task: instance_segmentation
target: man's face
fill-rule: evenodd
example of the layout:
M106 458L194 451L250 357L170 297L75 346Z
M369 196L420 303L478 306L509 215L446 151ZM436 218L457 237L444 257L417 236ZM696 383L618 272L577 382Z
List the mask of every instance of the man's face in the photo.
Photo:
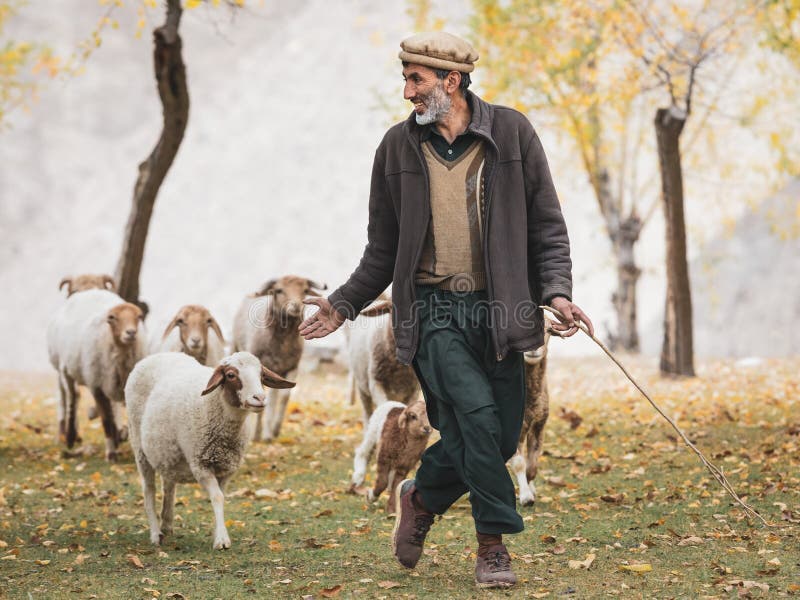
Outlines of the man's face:
M410 64L402 69L405 82L404 91L404 98L413 103L417 123L421 125L437 122L449 112L451 105L451 99L445 90L443 81L438 78L433 70L421 65Z

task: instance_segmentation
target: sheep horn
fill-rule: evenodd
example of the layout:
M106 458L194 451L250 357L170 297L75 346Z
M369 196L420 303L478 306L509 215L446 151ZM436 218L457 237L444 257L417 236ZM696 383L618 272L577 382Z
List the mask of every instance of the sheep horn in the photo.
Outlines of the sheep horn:
M315 280L308 279L307 280L309 287L314 288L318 290L327 290L328 288L327 284L323 282L324 283L320 283L313 281Z
M269 280L261 286L260 290L254 295L258 296L262 296L266 294L274 287L278 280L274 278Z
M389 313L391 312L392 308L392 300L381 300L362 310L359 314L365 316L370 317L374 317Z
M71 289L72 279L71 277L66 277L61 280L61 281L59 285L59 290L63 289L64 285L68 285L68 297L71 293Z

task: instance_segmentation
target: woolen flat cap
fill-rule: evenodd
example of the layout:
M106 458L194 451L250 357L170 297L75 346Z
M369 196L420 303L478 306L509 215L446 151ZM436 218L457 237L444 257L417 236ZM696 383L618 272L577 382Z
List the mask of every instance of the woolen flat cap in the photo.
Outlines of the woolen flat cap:
M402 50L398 55L401 61L418 64L437 69L453 70L468 73L474 70L474 63L479 57L472 45L457 36L444 32L419 33L402 41L400 45Z

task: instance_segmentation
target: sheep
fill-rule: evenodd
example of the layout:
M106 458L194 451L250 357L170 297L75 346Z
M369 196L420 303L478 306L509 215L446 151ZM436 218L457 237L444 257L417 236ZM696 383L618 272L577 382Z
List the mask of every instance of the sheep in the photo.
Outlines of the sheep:
M518 482L520 505L530 505L534 503L536 495L536 489L533 481L538 471L538 461L542 451L543 431L549 415L549 397L546 378L547 354L547 346L552 331L550 321L545 318L545 335L543 344L539 349L524 353L524 363L526 390L526 400L523 421L517 450L507 463Z
M351 403L357 391L362 403L362 416L365 428L374 408L388 401L399 402L406 405L419 396L420 386L412 367L400 363L396 357L396 344L391 321L391 299L381 299L372 305L361 311L360 315L367 318L359 318L350 327L346 327L347 350L350 372L349 376Z
M176 484L197 481L208 492L215 516L214 549L229 548L232 544L225 525L223 506L225 485L241 464L250 437L244 423L251 412L259 413L264 409L266 398L262 384L274 388L289 388L295 385L267 369L251 353L239 352L225 358L214 368L201 365L194 358L182 353L160 353L145 358L133 369L125 388L125 393L130 426L130 439L143 490L145 511L149 522L151 543L159 546L165 535L172 532ZM155 473L162 475L163 497L160 526L155 506Z
M207 308L199 305L186 305L181 307L167 326L161 338L154 338L150 350L150 354L158 352L182 352L193 357L201 364L208 366L217 366L225 353L224 348L225 340L219 325ZM209 336L209 329L213 330L214 335Z
M377 444L377 472L374 487L367 491L367 500L374 503L388 486L390 493L386 508L387 512L394 512L397 486L416 465L427 445L431 430L423 399L418 399L408 405L394 401L387 401L377 407L371 416L365 430L363 440L356 450L350 491L355 493L363 483L368 462Z
M118 444L126 438L126 428L118 428L118 411L124 403L123 390L127 378L137 361L145 355L146 339L142 310L135 305L125 302L115 293L104 290L91 289L73 294L56 310L48 327L47 339L50 362L58 373L59 395L59 435L70 449L79 438L76 423L78 397L76 385L87 386L94 397L97 410L102 422L106 440L106 460L116 462Z
M317 283L309 279L292 275L287 275L277 279L272 279L265 283L257 293L246 296L234 317L232 351L246 351L256 355L264 366L286 378L295 379L303 349L304 339L299 335L298 327L303 317L304 307L303 301L306 296L319 296L318 290L328 289L326 285ZM266 417L259 414L256 422L255 439L269 441L279 436L290 392L271 391Z
M104 274L84 274L71 277L64 277L59 284L59 290L63 289L66 284L67 288L67 298L77 292L92 289L104 289L112 292L116 292L116 285L114 280L110 275Z

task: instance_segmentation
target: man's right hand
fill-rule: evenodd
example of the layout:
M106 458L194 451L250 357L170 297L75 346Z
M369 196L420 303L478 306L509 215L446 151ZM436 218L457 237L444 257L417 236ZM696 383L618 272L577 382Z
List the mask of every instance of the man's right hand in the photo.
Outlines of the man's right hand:
M320 297L309 297L302 302L307 305L315 305L320 309L301 323L298 328L301 336L307 340L324 337L338 329L345 322L346 317L332 307L331 303L326 298Z

